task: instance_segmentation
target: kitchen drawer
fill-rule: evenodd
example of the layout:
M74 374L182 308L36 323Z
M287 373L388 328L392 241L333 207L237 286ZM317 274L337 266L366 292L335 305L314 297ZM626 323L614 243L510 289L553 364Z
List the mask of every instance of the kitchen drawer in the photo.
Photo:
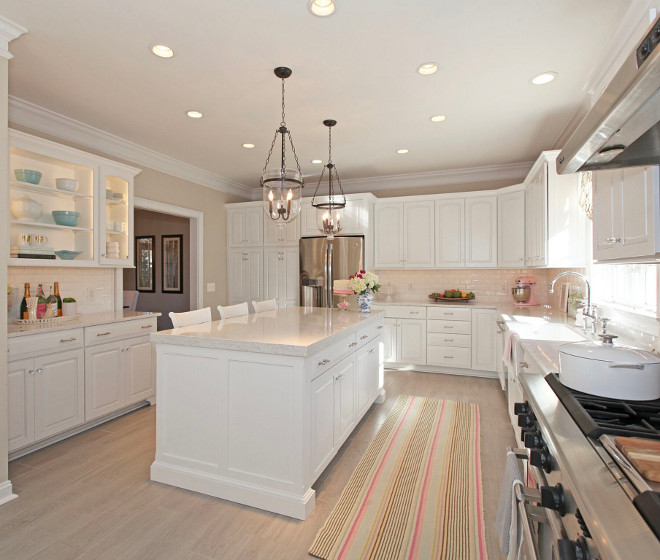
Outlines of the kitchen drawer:
M124 338L130 338L151 333L156 332L156 316L143 319L133 320L97 325L85 328L85 338L86 346L90 346Z
M459 321L437 320L427 320L427 332L432 333L444 333L467 334L467 335L471 334L471 321Z
M333 344L317 353L310 358L312 365L312 380L340 362L345 357L354 352L358 345L356 341L354 333Z
M427 347L427 364L441 366L451 366L468 369L471 368L471 349L469 348L430 346L432 347Z
M378 321L374 322L367 326L357 331L355 340L357 343L356 349L366 344L381 333L383 329L383 320L382 318Z
M83 348L83 328L76 328L72 329L64 329L53 332L25 335L8 338L8 358L10 360L31 355L49 354L55 351L61 351L79 348Z
M427 319L447 320L458 321L471 321L471 308L448 307L436 308L428 308L427 313Z
M426 319L426 307L422 306L378 306L378 310L384 311L387 318L407 318Z
M448 346L466 348L470 348L472 339L471 335L447 333L427 333L427 346Z

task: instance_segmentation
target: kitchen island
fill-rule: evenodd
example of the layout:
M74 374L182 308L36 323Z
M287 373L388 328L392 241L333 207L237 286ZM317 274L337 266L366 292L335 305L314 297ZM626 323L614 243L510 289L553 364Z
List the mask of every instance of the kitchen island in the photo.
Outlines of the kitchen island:
M383 324L383 313L364 314L321 308L290 307L273 311L152 333L157 355L157 397L156 454L150 479L304 520L314 507L315 491L311 487L374 401L384 402L381 332Z

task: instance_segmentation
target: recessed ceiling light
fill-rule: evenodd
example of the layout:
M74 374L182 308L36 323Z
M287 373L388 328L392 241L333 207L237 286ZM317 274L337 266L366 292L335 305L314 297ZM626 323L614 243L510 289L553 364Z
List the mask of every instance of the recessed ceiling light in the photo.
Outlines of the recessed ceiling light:
M417 70L419 74L424 75L430 75L435 73L439 69L438 64L431 62L427 62L429 63L424 63L419 66Z
M333 14L336 8L333 0L311 0L309 3L309 8L312 13L317 16L324 17L329 16Z
M170 58L174 56L174 51L169 47L165 45L159 44L155 44L150 47L153 54L160 57L165 58Z
M187 111L186 115L192 118L198 119L203 117L203 114L200 112L195 110L194 110Z
M316 164L321 164L322 162L323 161L319 159L318 159L311 160L311 163Z
M557 72L549 71L550 72L545 72L538 75L531 79L531 83L535 85L541 85L546 84L554 80L558 76Z
M441 122L445 120L446 120L447 117L444 115L436 115L434 116L433 116L429 119L433 122Z
M243 146L241 147L247 148L245 149L250 149L255 148L255 145L251 143L245 143L241 145Z
M395 153L402 154L406 154L410 151L407 149L400 149Z

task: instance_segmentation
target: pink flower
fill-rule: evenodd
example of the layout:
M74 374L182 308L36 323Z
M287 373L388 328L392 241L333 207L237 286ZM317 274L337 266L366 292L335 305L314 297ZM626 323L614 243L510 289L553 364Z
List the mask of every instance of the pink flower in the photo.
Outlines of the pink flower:
M351 274L349 277L349 280L354 278L353 274L352 276Z
M362 274L357 274L358 279L359 278L363 278Z
M365 270L360 270L360 272L359 270L360 274L365 274Z

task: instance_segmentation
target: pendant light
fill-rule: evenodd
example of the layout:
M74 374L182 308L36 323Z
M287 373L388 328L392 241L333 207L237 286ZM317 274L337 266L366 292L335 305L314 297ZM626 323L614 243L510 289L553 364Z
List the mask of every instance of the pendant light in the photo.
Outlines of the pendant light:
M269 151L260 182L263 193L264 208L267 215L282 227L291 222L299 215L301 202L301 190L304 186L303 177L290 133L285 122L285 81L292 73L291 69L284 67L274 68L274 73L282 82L282 119L279 127L276 131ZM279 135L281 135L281 151L280 166L268 168L269 162ZM287 137L295 160L296 169L286 168L286 143Z
M317 208L317 227L329 239L333 239L335 234L339 233L342 228L342 223L341 218L346 204L346 200L336 166L333 164L331 151L332 147L332 141L331 132L337 121L329 119L323 121L323 124L328 127L329 141L329 150L328 161L324 168L320 177L311 203L313 207ZM327 201L317 202L316 198L327 168L328 174L328 190ZM340 195L335 193L335 182L339 189Z

